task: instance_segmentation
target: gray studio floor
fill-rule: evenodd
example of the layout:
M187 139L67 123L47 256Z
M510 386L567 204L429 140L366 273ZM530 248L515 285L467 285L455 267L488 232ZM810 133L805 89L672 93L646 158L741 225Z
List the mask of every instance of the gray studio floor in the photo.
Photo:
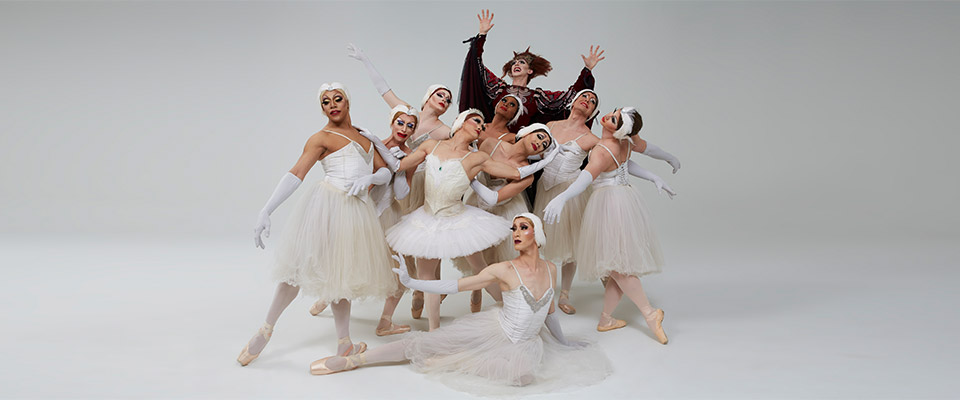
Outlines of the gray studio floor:
M671 343L664 347L650 337L635 306L622 302L615 315L630 322L627 328L599 335L594 329L601 305L602 289L598 284L576 281L572 296L579 313L560 317L566 332L597 338L614 365L615 373L601 384L571 392L548 394L545 398L903 398L955 397L958 348L954 342L960 330L956 316L958 249L955 240L911 238L797 240L757 234L707 239L661 237L669 262L664 274L643 279L652 301L666 311L665 327ZM0 260L6 275L0 286L3 301L0 379L0 397L233 398L269 397L352 398L458 398L469 397L423 377L406 365L380 366L318 378L307 373L309 362L333 353L336 339L329 309L318 317L308 315L311 298L299 297L281 318L271 342L258 360L243 369L234 360L246 341L256 332L273 293L267 269L270 253L254 249L248 238L186 239L131 237L6 236L0 244ZM381 303L355 303L351 337L374 346L394 340L373 335ZM467 311L468 295L459 294L443 304L444 323ZM426 320L410 320L409 297L403 299L394 320L425 330ZM445 265L448 277L456 274Z

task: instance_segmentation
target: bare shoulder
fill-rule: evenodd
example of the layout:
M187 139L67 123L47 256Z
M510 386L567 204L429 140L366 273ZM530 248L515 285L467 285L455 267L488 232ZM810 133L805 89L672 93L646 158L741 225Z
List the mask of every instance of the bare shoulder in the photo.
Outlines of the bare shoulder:
M430 135L432 139L448 138L450 135L451 128L447 125L442 122L441 121L441 125L434 130Z
M546 263L551 273L555 278L556 276L556 272L557 270L555 264L550 261L546 260L544 260Z

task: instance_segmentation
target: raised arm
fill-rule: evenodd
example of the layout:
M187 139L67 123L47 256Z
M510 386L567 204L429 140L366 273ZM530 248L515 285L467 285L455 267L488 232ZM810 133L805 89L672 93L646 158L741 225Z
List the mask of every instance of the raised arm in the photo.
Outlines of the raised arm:
M586 89L593 89L595 84L595 79L592 73L592 69L602 60L606 58L601 56L605 50L600 50L600 46L591 46L589 56L581 55L584 61L584 67L581 71L577 79L567 90L559 91L553 91L543 90L538 88L535 98L538 112L533 121L543 123L563 118L563 113L575 94L581 90Z
M480 23L477 36L468 39L463 42L471 44L464 61L461 76L459 95L459 111L464 111L471 108L479 109L485 115L493 116L492 101L503 91L507 84L485 66L482 59L483 48L487 34L494 24L492 23L493 15L488 10L484 10L477 16Z
M407 171L420 165L425 159L428 153L426 149L432 149L436 143L436 140L429 139L425 141L415 150L400 160L397 171ZM410 174L411 178L412 174Z
M650 143L645 140L638 137L635 137L631 140L633 144L631 150L648 156L652 158L667 162L673 169L674 175L680 168L680 162L678 158L655 145Z
M378 92L391 108L401 104L408 105L397 96L394 93L380 73L375 68L371 61L360 48L351 43L347 45L348 56L362 62L370 79Z

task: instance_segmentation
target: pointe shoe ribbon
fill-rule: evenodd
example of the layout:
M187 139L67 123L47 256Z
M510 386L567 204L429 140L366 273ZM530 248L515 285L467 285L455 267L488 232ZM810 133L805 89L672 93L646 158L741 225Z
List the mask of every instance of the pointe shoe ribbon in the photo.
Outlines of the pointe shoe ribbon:
M310 369L312 375L326 375L355 369L366 363L366 355L360 352L359 354L347 357L345 357L345 364L342 369L334 370L326 366L326 361L336 357L334 356L324 358L311 363Z
M611 320L608 324L602 325L598 324L597 329L600 332L604 332L625 327L627 325L626 321L618 319L613 318L612 315L605 313L601 313L601 322L605 319Z
M561 290L561 291L557 307L566 314L571 315L575 314L576 310L571 304L567 303L562 303L559 301L569 300L569 290Z
M249 342L243 349L239 356L238 355L237 361L243 366L247 365L258 357L260 353L254 354L249 354ZM272 336L273 326L267 323L265 323L259 330L257 334L261 336L268 342Z

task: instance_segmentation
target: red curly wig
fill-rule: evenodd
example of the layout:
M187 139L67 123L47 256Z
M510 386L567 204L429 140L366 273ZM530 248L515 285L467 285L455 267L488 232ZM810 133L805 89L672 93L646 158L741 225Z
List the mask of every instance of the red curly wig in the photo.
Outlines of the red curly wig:
M529 78L531 80L538 76L546 76L552 69L551 63L549 61L542 57L529 51L529 45L527 49L520 53L514 52L514 57L502 67L503 74L501 78L507 76L512 67L514 62L518 59L524 59L527 63L529 67L533 72Z

